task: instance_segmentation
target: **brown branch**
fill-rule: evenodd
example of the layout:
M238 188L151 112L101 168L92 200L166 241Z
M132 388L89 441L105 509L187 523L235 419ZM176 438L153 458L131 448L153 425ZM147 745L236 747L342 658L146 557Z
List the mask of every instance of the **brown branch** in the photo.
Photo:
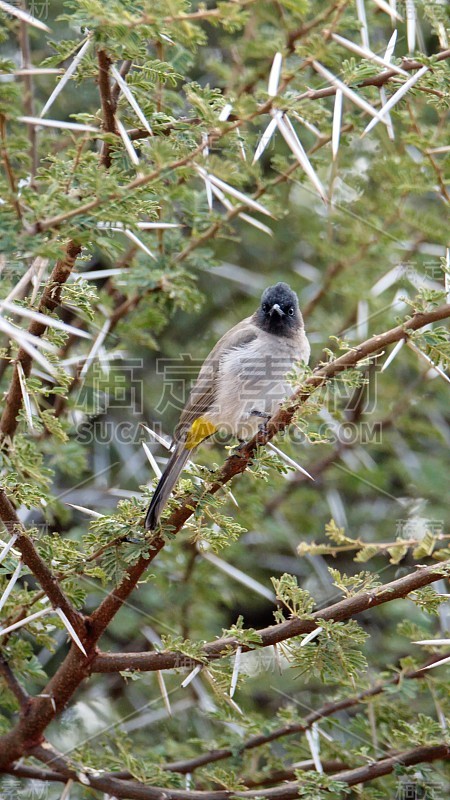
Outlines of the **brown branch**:
M99 49L97 53L99 69L98 83L102 108L103 120L103 129L107 132L118 135L117 132L115 118L116 103L112 96L109 73L109 70L112 62L110 58L104 50ZM111 165L111 145L107 142L103 142L100 159L101 165L108 169Z
M241 781L248 789L279 784L285 781L294 781L299 768L303 772L317 771L313 759L303 761L300 766L293 766L282 769L275 770L270 773L262 772L254 778L248 778L244 776ZM322 768L324 773L330 775L340 770L349 769L348 765L339 760L329 760L321 761Z
M382 693L388 688L401 684L403 680L421 679L426 677L425 668L447 656L441 653L430 658L421 668L407 672L400 672L391 679L377 685L359 693L341 700L327 703L318 709L312 711L300 722L280 727L267 734L257 734L252 736L240 746L239 753L251 750L293 734L302 733L311 728L314 723L343 711L356 707L366 700ZM184 774L190 773L202 766L232 757L236 755L235 749L222 748L206 752L194 758L167 764L163 767L167 770Z
M87 659L76 647L72 646L65 660L40 694L31 698L27 705L25 714L21 715L15 726L6 734L0 737L0 771L43 742L43 732L58 713L62 711L76 689L89 674L89 665L93 655L93 642L84 637L83 642L88 653Z
M47 770L43 768L39 767L15 764L10 767L3 769L3 773L11 775L17 778L22 778L31 780L35 780L51 782L65 782L66 780L61 774L60 772Z
M19 779L22 778L32 780L38 780L44 782L63 782L67 780L61 773L54 770L47 770L43 767L27 766L21 764L17 764L3 770L3 773L11 775ZM331 772L342 766L338 761L331 762L321 762L325 773ZM105 773L104 777L127 780L132 777L130 773L126 773L126 777L121 773ZM302 769L306 771L314 770L314 766L312 760L308 763L304 762ZM247 781L247 786L262 785L266 782L262 779L259 781ZM292 778L291 770L282 771L280 770L278 775L283 776L288 774Z
M139 800L229 800L236 797L245 799L262 798L277 800L296 800L299 792L299 781L284 783L277 787L266 789L259 788L245 791L226 790L210 791L193 791L146 785L137 781L129 781L68 768L61 767L60 781L65 782L70 779L77 783L118 797ZM450 758L450 745L440 744L414 748L356 768L334 773L331 777L350 786L368 782L393 772L397 766L411 766L421 763L429 763L436 760L442 760ZM51 763L53 758L40 747L35 756ZM55 772L52 770L50 780L54 780ZM14 774L14 767L6 771ZM23 769L19 765L18 770Z
M299 39L303 38L322 23L326 21L336 10L343 11L348 2L342 2L342 0L338 0L329 6L310 21L303 24L298 28L290 33L287 38L287 48L290 53L294 52L296 43Z
M447 576L450 566L450 560L438 565L423 567L408 575L377 588L344 599L326 608L317 610L305 619L293 618L257 631L261 643L255 646L242 644L236 639L230 637L214 640L204 645L201 657L205 661L214 660L233 653L239 645L243 652L274 645L293 637L312 632L319 625L321 620L340 622L345 621L367 610L395 599L402 598L415 591ZM100 653L92 662L92 672L115 672L129 669L134 670L152 671L192 666L202 662L186 656L179 652L157 652L117 653ZM109 607L108 599L114 601L115 596L109 595L104 602Z
M398 78L398 73L391 69L385 69L377 75L367 78L355 84L356 88L362 88L370 86L381 87L394 78ZM307 90L294 99L298 102L305 100L314 100L326 97L334 96L336 93L336 87L332 86L317 90ZM424 66L423 63L407 58L403 58L400 67L406 71L412 71L420 69ZM436 54L435 61L439 62L450 58L450 48ZM434 94L440 96L443 94L434 90L429 90Z
M64 257L58 261L53 270L43 293L38 309L40 313L53 312L60 302L62 287L69 277L75 262L81 250L81 246L70 240L67 245ZM0 422L0 441L5 446L14 436L18 423L17 417L22 407L23 401L18 369L16 364ZM20 346L16 361L21 363L25 377L29 377L32 366L32 356ZM28 332L37 337L42 337L45 333L48 326L44 323L32 320L28 328Z
M201 9L197 11L182 13L174 15L169 15L159 19L150 15L145 14L139 19L128 23L128 27L136 27L143 24L150 25L163 23L168 24L180 22L192 22L213 19L222 19L222 10L219 8L213 8L211 9ZM236 6L244 10L246 6L256 2L256 0L241 0Z
M201 124L202 120L198 117L180 117L175 120L168 123L155 124L153 134L168 136L173 130L176 130L178 125L195 127ZM150 136L149 132L144 128L134 128L126 130L131 141L147 138Z
M114 114L116 110L121 90L119 83L116 81L113 85L111 91L111 97L113 104ZM124 60L120 68L119 73L122 78L125 78L131 68L132 64L132 60Z
M249 115L239 118L233 115L229 116L230 124L221 130L217 129L211 134L217 142L224 135L248 122L252 121L259 116L269 113L275 105L279 107L279 99L275 100L270 98ZM357 88L362 88L371 86L380 87L394 79L399 79L398 71L386 69L375 75L353 84L348 84ZM299 102L305 100L314 100L334 96L336 92L335 85L316 90L309 89L296 97L294 101ZM406 71L414 71L423 67L423 63L407 58L403 58L401 64L402 69ZM146 138L151 134L141 128L129 131L130 138ZM435 61L439 63L450 58L450 48L435 55ZM426 91L441 97L443 93L426 87L421 87L416 85L415 89ZM184 119L171 124L166 128L174 127L180 122L194 124L198 123L198 119ZM292 80L294 75L284 80L279 90L280 94Z
M356 769L348 770L333 775L333 779L347 783L347 785L352 786L362 783L366 783L375 779L391 773L398 766L412 766L416 764L428 762L439 759L446 760L450 758L450 746L446 744L419 747L400 754L382 759L381 760Z

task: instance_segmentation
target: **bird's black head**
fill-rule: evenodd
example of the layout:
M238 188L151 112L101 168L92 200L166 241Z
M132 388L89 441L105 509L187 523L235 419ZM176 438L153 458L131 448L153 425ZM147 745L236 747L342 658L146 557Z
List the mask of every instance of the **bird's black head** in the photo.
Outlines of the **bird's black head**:
M273 286L267 288L264 292L261 299L261 304L255 315L255 321L262 329L273 334L281 336L288 336L293 334L303 326L303 319L299 307L297 296L286 283L280 282Z

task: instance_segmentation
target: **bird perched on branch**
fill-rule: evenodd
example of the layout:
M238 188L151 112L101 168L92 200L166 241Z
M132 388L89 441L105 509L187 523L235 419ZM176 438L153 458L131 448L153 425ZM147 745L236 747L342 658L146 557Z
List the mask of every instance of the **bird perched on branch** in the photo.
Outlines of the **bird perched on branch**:
M187 461L200 443L217 432L231 434L244 441L252 437L261 425L266 423L293 390L285 376L298 362L309 363L310 349L296 295L286 283L281 282L264 290L259 308L253 314L230 329L218 342L207 357L193 387L174 434L174 450L156 488L146 515L145 528L152 530L157 526L162 511Z

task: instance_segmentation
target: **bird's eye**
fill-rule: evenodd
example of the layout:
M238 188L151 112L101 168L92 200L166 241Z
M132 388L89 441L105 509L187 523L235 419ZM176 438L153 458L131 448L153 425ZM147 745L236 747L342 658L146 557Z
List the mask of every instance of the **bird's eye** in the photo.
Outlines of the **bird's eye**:
M267 312L269 307L267 303L263 303L262 306L262 308L263 312Z
M293 316L294 314L294 308L292 305L288 310L288 314L289 316Z

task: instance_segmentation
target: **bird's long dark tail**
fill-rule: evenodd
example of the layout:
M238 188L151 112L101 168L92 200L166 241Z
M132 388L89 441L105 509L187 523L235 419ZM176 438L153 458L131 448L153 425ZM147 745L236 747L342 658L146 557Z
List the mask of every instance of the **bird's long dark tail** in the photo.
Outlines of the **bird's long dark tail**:
M192 450L185 447L184 442L179 442L176 446L173 452L156 488L145 518L145 528L152 531L158 524L160 516L167 501L177 481L180 474L190 457Z

